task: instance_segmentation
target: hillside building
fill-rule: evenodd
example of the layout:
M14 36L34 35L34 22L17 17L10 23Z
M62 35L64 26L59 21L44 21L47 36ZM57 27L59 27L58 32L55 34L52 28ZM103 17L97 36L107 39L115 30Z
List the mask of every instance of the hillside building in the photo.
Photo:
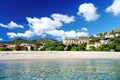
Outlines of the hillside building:
M100 43L103 44L108 44L109 42L109 40L100 40Z
M77 39L69 39L69 37L64 37L63 40L63 44L66 45L71 45L72 44L79 45L83 43L88 43L89 41L89 37L81 37Z
M102 44L100 43L94 43L92 44L87 44L87 46L86 50L90 50L92 45L93 46L96 48Z

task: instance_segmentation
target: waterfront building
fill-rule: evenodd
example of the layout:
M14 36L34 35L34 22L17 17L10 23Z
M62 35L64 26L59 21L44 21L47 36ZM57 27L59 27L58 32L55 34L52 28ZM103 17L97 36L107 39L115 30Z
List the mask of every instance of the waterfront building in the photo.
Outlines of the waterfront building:
M81 37L77 39L69 39L69 37L64 37L63 40L63 44L66 45L71 45L72 44L79 45L83 43L88 43L89 41L89 37Z

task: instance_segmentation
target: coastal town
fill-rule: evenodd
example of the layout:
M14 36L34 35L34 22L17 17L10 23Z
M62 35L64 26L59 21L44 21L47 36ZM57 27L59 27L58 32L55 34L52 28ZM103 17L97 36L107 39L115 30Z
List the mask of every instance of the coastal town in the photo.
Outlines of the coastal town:
M82 37L74 39L69 39L69 37L65 36L62 41L52 40L46 39L41 40L43 41L28 42L23 40L22 42L21 40L23 39L18 39L15 44L14 42L12 43L0 43L0 50L3 51L120 51L120 46L118 45L120 42L120 35L119 30L117 29L118 31L114 30L111 30L113 31L98 34L87 37ZM21 42L19 43L20 40ZM44 41L46 40L46 42Z

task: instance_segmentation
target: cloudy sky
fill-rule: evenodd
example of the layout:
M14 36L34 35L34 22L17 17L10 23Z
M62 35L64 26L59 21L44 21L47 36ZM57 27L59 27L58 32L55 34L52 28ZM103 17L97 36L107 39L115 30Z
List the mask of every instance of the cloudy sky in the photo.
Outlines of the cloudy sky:
M62 39L63 36L67 36L71 38L83 37L103 32L109 31L118 27L120 27L120 0L0 0L0 41L9 41L17 38L34 39L40 38L43 37L48 38L52 38L57 40Z

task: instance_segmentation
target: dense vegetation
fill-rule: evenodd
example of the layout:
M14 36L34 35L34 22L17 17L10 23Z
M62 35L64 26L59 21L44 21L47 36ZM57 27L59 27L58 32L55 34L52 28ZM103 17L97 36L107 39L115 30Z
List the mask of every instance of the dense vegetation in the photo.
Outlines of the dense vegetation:
M90 50L93 51L120 51L120 36L112 38L105 38L105 36L107 33L106 31L105 33L96 34L100 36L101 37L96 38L98 37L95 37L91 36L90 39L91 39L89 43L101 42L99 41L102 40L107 40L110 42L107 44L103 44L96 48L93 46L92 45ZM116 28L118 29L112 30L109 32L110 35L114 35L115 37L115 34L120 34L120 28Z
M0 51L12 51L12 49L8 48L4 47L6 48L0 48Z
M96 48L93 46L92 45L90 50L93 51L120 51L120 37L116 37L114 38L109 39L108 38L109 42L108 44L103 44Z

